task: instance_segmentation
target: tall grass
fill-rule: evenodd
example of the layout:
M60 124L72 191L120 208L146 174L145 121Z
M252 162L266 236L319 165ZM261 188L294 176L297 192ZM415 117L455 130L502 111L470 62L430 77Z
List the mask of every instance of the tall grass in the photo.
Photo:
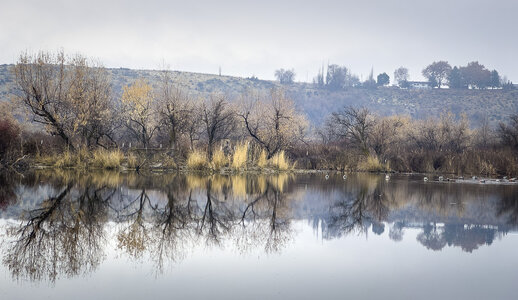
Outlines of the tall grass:
M138 168L136 167L140 165L139 163L139 160L137 156L136 155L132 153L128 153L126 157L127 168L128 167L133 169Z
M195 149L188 155L187 162L187 166L189 169L193 169L198 170L207 168L209 165L208 159L206 157L205 153L202 152L196 149Z
M294 164L290 166L290 163L284 151L282 150L278 152L271 158L270 157L269 163L272 168L279 170L287 170L292 169L296 166Z
M88 164L89 156L88 149L82 148L75 152L66 151L61 154L52 156L49 158L43 159L45 160L55 167L60 168L87 168Z
M119 149L113 150L109 150L101 149L93 152L91 160L89 165L94 168L107 169L117 169L119 168L124 157L124 155Z
M377 172L389 171L390 167L388 163L384 164L382 164L376 156L370 155L367 158L359 162L358 167L358 169L362 171Z
M268 164L267 154L265 150L263 149L262 149L256 162L256 165L260 168L265 168Z
M237 169L246 168L247 162L248 149L248 145L245 143L236 146L232 159L232 165L231 163L232 168Z
M211 163L211 167L216 170L218 170L228 165L229 161L226 157L222 150L216 150L213 154L213 155Z

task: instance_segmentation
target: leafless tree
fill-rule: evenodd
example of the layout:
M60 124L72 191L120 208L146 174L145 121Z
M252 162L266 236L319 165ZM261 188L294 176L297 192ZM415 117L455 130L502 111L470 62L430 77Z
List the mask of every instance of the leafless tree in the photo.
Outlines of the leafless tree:
M367 155L369 152L369 139L375 123L373 117L368 109L364 108L344 107L345 108L341 111L333 113L327 121L327 128L332 132L330 133L344 140L360 150L363 154Z
M214 147L217 142L227 138L231 135L236 127L236 120L234 111L224 96L213 94L206 101L202 103L201 110L201 121L204 128L204 132L207 143L207 152L209 160L211 160L213 155Z
M272 90L268 97L252 92L242 95L242 100L241 107L238 114L241 119L248 134L252 138L267 151L268 158L270 158L279 151L288 149L294 146L297 141L301 141L305 137L307 126L307 122L303 114L296 111L295 106L292 100L286 97L285 93L281 90Z
M34 56L23 52L14 68L15 77L19 98L26 108L32 113L34 121L45 125L45 129L50 133L59 136L73 151L75 142L92 146L104 146L103 139L114 142L112 137L114 125L113 111L111 105L111 90L110 81L104 68L100 64L91 62L85 57L78 55L68 59L63 52L53 53L40 52Z
M36 55L31 55L27 53L22 53L19 58L14 68L15 79L20 99L33 114L33 121L45 125L46 129L50 134L60 136L67 145L74 150L71 139L73 128L73 119L72 108L68 100L68 94L70 83L70 75L67 71L65 54L62 52L55 54L41 52Z
M182 135L188 135L191 131L194 120L191 120L197 118L195 114L195 107L188 95L188 94L173 84L170 72L168 71L163 71L159 89L157 96L157 107L160 118L160 129L167 132L169 140L169 146L175 150L177 150L179 141Z

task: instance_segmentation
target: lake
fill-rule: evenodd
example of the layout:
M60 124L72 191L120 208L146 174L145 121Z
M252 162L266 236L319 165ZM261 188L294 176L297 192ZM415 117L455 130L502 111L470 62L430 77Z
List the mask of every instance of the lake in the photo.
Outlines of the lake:
M0 271L0 299L370 299L516 299L518 272L518 185L423 181L423 175L393 175L386 181L385 175L329 173L328 179L323 173L231 176L212 175L109 173L78 173L55 170L42 170L23 177L0 175L0 245L2 252Z

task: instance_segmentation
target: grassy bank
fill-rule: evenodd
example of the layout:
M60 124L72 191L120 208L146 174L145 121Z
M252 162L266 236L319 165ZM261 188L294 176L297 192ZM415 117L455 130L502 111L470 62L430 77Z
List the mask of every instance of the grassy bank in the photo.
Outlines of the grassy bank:
M243 143L235 146L232 153L225 154L222 150L216 150L210 160L205 151L196 149L188 153L186 157L180 157L174 158L166 153L152 154L129 152L125 153L117 149L111 150L102 149L91 151L83 149L33 157L33 166L60 169L101 170L174 170L197 171L211 173L215 172L236 173L251 171L280 172L291 171L295 169L296 164L290 160L284 151L279 151L268 160L266 151L252 148Z

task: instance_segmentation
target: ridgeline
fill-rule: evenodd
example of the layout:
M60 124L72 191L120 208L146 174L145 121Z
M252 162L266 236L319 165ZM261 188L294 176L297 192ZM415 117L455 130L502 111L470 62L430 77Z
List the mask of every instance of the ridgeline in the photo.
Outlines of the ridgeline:
M295 83L287 85L281 85L277 82L258 79L254 77L246 78L186 72L173 71L172 75L175 83L194 97L202 97L214 92L220 92L228 95L231 100L248 89L267 91L275 87L284 87L288 95L292 97L299 109L306 114L313 125L320 125L329 114L340 109L344 106L365 107L372 111L384 116L397 114L410 116L417 119L422 119L439 116L443 112L451 112L458 116L465 114L472 126L476 126L486 118L492 126L508 118L510 114L518 112L518 90L503 90L427 89L402 89L395 87L379 87L375 89L357 88L349 88L337 91L320 88L313 84L303 83ZM107 68L111 76L114 96L118 98L122 95L122 87L132 83L138 78L143 78L156 86L160 78L160 71L150 70L135 70L123 68ZM11 72L12 65L0 65L0 101L7 101L15 90L13 76Z

